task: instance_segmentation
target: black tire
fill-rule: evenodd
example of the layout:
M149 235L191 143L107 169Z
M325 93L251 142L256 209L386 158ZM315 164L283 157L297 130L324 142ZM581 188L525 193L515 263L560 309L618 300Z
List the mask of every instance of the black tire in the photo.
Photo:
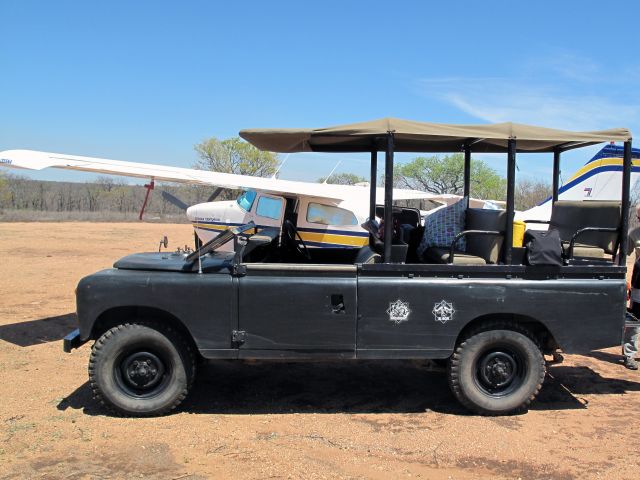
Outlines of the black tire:
M94 397L110 410L118 414L134 416L153 416L165 414L176 407L184 400L195 377L195 359L193 351L183 337L170 327L149 322L117 325L104 333L93 345L89 363L89 378Z
M544 380L546 372L544 358L538 343L528 331L516 325L494 324L472 332L457 346L449 364L449 383L452 391L461 404L470 410L482 415L506 415L526 410L538 393Z

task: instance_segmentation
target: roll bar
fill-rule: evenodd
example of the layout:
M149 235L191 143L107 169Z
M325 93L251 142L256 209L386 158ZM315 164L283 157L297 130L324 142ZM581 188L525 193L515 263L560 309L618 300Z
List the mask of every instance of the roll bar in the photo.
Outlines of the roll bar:
M507 148L507 181L506 228L504 235L503 262L507 265L512 264L513 224L515 209L515 185L517 142L517 138L509 138ZM385 139L385 204L384 222L385 228L384 237L384 263L391 263L391 252L393 225L392 211L393 189L394 131L388 131ZM630 181L632 165L632 141L627 139L624 143L622 186L621 224L618 230L620 238L618 256L618 265L622 266L626 264L626 250L627 252L630 202ZM379 138L373 140L371 155L371 172L370 219L375 217L375 190L376 186L378 139L383 140ZM569 144L553 149L553 184L552 201L558 200L561 153L573 146ZM464 166L464 196L470 195L470 165L473 142L465 142L463 148L465 161Z

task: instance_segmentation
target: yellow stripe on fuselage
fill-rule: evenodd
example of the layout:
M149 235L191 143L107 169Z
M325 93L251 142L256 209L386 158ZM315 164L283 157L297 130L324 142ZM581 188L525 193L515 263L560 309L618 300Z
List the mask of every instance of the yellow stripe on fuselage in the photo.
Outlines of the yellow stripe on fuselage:
M305 232L299 231L301 238L305 241L318 243L322 243L328 246L338 245L347 246L361 247L367 244L369 240L368 237L345 235L330 234L328 233ZM226 230L232 226L228 225L219 225L204 223L193 222L194 227L203 230L219 232Z
M604 158L591 162L584 166L575 173L566 183L570 182L577 178L594 169L602 166L615 165L623 166L623 159L618 157L612 158ZM640 167L640 160L633 160L633 166Z
M192 222L194 227L199 229L206 230L219 231L223 231L228 229L232 226L228 225L223 225L205 224L194 222Z
M223 225L203 224L195 222L192 222L194 227L198 229L210 231L219 232L225 231L234 226L228 225ZM258 229L254 229L252 230L248 230L243 233L245 234L253 234L257 233Z
M344 235L340 235L324 233L306 232L298 231L303 241L322 243L329 245L345 245L359 247L366 245L369 241L368 237Z

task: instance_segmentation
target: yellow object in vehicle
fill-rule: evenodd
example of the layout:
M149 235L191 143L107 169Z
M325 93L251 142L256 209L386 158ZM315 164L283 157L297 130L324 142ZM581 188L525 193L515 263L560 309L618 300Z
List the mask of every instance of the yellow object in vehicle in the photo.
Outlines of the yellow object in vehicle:
M524 235L526 228L526 224L524 221L514 220L513 223L513 247L522 247L524 240Z

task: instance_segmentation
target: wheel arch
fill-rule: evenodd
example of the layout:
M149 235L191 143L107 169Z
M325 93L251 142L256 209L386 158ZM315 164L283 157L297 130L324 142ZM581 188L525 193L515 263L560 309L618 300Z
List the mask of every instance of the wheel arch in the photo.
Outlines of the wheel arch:
M131 306L120 306L109 308L98 315L93 323L89 338L96 340L104 333L115 326L127 323L135 323L136 321L153 320L170 326L175 330L187 341L194 352L199 352L193 336L189 330L179 318L167 311L156 307L129 305Z
M544 323L530 316L520 314L506 313L494 313L492 314L486 314L476 317L465 325L458 335L456 342L457 344L469 335L470 332L480 329L485 325L488 326L493 323L498 322L510 323L522 326L532 333L539 343L542 348L543 353L548 354L560 347L553 333Z

